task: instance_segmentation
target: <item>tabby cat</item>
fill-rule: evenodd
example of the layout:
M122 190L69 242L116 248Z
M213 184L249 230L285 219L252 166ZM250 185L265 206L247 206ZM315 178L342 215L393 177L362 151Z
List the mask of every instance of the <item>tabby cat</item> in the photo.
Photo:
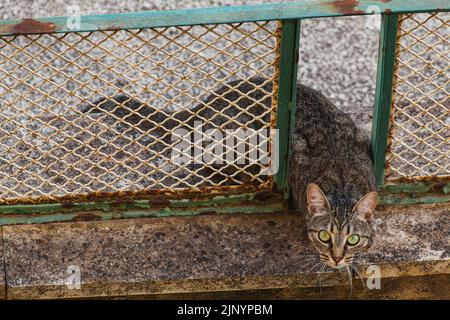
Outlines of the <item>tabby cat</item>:
M373 222L373 215L377 202L375 179L370 155L369 142L359 130L348 115L338 109L320 93L303 85L297 85L297 108L292 146L293 150L289 166L290 170L289 180L295 206L307 214L308 237L319 253L321 260L327 265L334 268L350 267L356 254L366 251L372 244L374 235Z

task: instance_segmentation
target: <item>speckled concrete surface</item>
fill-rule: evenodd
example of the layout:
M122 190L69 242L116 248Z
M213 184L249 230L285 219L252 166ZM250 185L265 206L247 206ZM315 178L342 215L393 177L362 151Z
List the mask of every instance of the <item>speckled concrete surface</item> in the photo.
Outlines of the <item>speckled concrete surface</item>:
M5 264L4 265L5 260L4 256L3 239L3 231L1 227L0 230L0 300L4 299L5 295L6 297L5 277L5 268L4 270Z
M304 234L304 222L300 214L294 213L282 214L265 214L183 217L95 222L13 226L4 227L4 239L8 293L9 298L44 297L120 296L164 293L262 289L290 287L314 286L317 275L313 273L306 279L305 274L310 270L309 259L314 252ZM450 229L448 204L399 209L387 209L377 213L379 240L360 265L375 263L381 267L382 277L449 273L449 243L446 231ZM82 286L80 290L70 290L66 288L67 268L71 265L80 266ZM345 285L347 280L343 274L326 272L322 277L322 285Z
M377 212L377 232L378 238L382 241L377 241L371 251L366 258L369 263L375 263L381 260L386 260L394 262L406 261L414 257L418 261L424 261L444 259L450 259L450 239L448 236L448 230L450 230L450 204L442 205L425 205L399 208L393 207L385 207L383 211Z
M278 216L232 215L158 219L148 219L115 221L103 223L78 223L6 227L5 231L8 278L10 289L29 286L63 285L66 278L66 270L69 265L80 265L83 283L142 283L156 281L166 281L166 287L177 280L202 280L251 276L296 274L307 256L312 253L311 248L305 248L305 242L301 240L301 220L291 215L289 219ZM209 285L216 286L212 280Z
M384 290L366 290L360 281L355 281L351 299L367 300L368 299L415 299L450 300L450 274L439 274L439 275L396 278L383 279L382 286ZM319 288L285 288L258 290L225 291L217 292L206 292L140 296L134 298L139 299L150 299L201 300L274 300L299 299L303 300L310 299L340 299L344 300L349 298L349 291L347 286L328 286ZM132 299L135 297L112 297L116 299Z

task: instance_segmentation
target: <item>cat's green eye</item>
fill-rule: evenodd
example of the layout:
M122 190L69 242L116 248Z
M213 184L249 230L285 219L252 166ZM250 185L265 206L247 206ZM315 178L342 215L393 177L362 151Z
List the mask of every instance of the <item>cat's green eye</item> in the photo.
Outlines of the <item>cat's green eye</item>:
M358 244L360 240L360 239L359 235L355 234L350 234L352 235L348 236L347 241L348 244L353 246L354 245Z
M321 230L318 235L319 239L323 242L329 242L331 238L331 235L325 230Z

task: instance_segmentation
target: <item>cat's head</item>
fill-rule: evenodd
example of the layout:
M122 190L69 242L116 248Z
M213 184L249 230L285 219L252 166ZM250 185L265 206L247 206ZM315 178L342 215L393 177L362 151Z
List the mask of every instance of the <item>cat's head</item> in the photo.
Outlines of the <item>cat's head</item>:
M355 254L366 251L372 245L374 232L372 222L373 215L377 202L377 192L366 193L353 207L344 210L341 208L333 208L320 188L315 184L309 184L307 190L308 218L307 216L308 236L319 253L321 261L334 268L341 268L346 266L352 264Z

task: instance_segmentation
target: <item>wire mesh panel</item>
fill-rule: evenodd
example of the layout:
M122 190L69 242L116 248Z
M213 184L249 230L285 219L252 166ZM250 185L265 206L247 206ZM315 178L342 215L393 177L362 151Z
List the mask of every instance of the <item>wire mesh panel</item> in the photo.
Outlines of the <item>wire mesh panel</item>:
M399 16L399 28L397 36L397 49L396 53L394 95L386 173L386 181L433 179L447 179L450 175L450 136L449 65L450 61L449 42L449 27L450 13L438 13L406 14Z
M221 129L232 123L237 127L247 127L250 121L258 123L257 129L273 128L276 111L276 88L279 48L280 27L278 21L264 22L125 30L6 36L0 38L0 204L63 201L84 201L111 196L138 197L159 192L166 194L177 192L247 188L268 189L272 184L272 177L259 175L254 164L235 166L235 173L224 172L225 166L209 166L206 171L204 166L172 162L172 151L179 141L172 138L176 129L193 129L194 119L208 121L210 126ZM247 107L240 106L241 97L232 102L227 95L254 76L263 76L264 81L251 84L254 88L249 92L243 92ZM208 109L207 101L211 102L221 98L234 107L235 112L231 113L216 107L203 115L219 114L223 119L216 122L201 116L199 109ZM247 179L239 179L238 173L247 173Z

